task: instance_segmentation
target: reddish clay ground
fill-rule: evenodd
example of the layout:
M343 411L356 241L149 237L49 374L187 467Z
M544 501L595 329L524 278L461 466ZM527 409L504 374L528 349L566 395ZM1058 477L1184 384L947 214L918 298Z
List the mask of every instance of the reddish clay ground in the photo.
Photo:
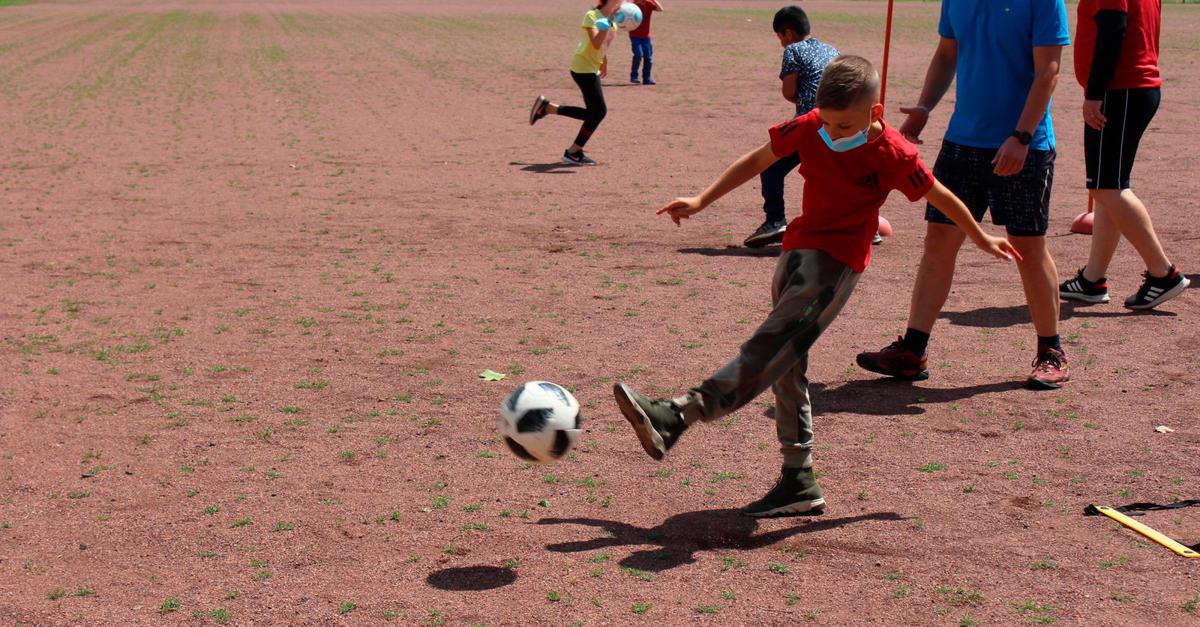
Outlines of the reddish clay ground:
M0 621L28 624L135 624L226 621L238 624L679 624L683 623L962 624L1197 624L1200 562L1184 560L1106 521L1080 516L1083 506L1200 497L1196 384L1200 379L1200 295L1195 290L1150 315L1131 315L1117 305L1062 310L1075 380L1058 393L1022 391L1034 340L1013 268L964 251L954 294L934 337L931 381L909 386L879 380L853 366L856 351L882 346L901 330L921 242L922 208L894 197L885 209L898 232L880 248L851 305L812 352L819 468L831 507L823 518L750 521L735 513L774 481L778 464L767 396L732 418L689 434L664 464L646 459L610 400L613 379L665 394L696 383L731 356L765 312L773 256L731 248L761 220L753 184L679 230L651 212L674 195L696 192L789 112L777 93L778 46L768 23L777 2L673 2L656 22L657 88L622 85L629 44L614 47L609 117L589 147L602 166L580 170L554 166L576 125L553 118L529 129L526 108L536 93L577 102L566 68L586 2L383 2L110 1L0 7L0 485ZM1168 5L1164 22L1165 100L1134 175L1170 252L1184 270L1199 270L1191 132L1200 100L1196 9ZM586 410L587 432L575 456L551 467L523 467L494 440L495 407L518 379L549 379L573 387ZM1087 239L1065 233L1083 205L1080 106L1068 53L1054 108L1060 139L1051 246L1064 277L1084 262ZM936 4L899 4L890 107L913 100L935 41ZM848 51L880 56L883 3L808 2L819 36ZM1189 544L1200 541L1200 511L1148 515L1147 522ZM1123 247L1111 273L1116 299L1137 288L1140 262ZM937 110L922 153L932 162L950 106ZM510 374L499 384L477 379L487 367Z

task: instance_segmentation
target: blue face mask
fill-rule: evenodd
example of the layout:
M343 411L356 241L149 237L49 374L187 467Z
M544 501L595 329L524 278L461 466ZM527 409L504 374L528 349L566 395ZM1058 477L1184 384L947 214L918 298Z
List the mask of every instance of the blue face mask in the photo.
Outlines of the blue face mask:
M826 144L832 151L839 152L846 152L859 147L867 143L871 125L870 124L865 129L853 135L835 140L831 139L823 126L819 130L819 134Z

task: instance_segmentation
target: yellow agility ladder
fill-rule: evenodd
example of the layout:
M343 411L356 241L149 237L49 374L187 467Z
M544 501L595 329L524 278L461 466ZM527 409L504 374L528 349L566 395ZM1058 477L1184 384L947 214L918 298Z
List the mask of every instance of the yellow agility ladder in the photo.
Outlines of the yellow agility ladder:
M1150 503L1137 503L1115 508L1105 506L1089 505L1084 510L1084 516L1104 515L1137 532L1185 558L1200 558L1200 545L1189 547L1142 523L1131 518L1130 515L1137 516L1146 511L1150 511L1174 509L1196 505L1200 505L1200 500L1187 500L1165 505L1161 505Z

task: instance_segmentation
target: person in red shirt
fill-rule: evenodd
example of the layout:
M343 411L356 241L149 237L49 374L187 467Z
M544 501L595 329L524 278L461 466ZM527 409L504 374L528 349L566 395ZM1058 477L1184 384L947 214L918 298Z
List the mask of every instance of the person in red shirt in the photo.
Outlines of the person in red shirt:
M643 20L639 27L629 32L633 56L630 82L636 84L655 85L656 83L651 77L653 58L653 47L651 31L652 12L664 10L661 0L632 0L642 12ZM639 82L639 64L641 68L641 79Z
M777 434L784 457L780 480L765 496L741 509L745 515L759 517L798 513L821 514L825 503L812 468L813 435L806 374L809 349L842 309L869 260L880 208L891 191L900 190L911 202L924 198L955 222L979 248L1001 259L1012 260L1018 254L1008 240L984 234L962 201L938 182L920 158L916 148L881 119L883 108L879 101L880 77L868 60L855 56L840 56L827 65L816 95L817 109L769 129L770 141L738 159L698 196L675 199L657 211L679 224L756 176L779 159L799 152L801 174L804 178L803 214L793 219L786 231L772 286L773 310L731 361L687 394L673 399L648 399L620 381L614 387L615 400L649 456L661 460L690 424L717 420L742 408L770 386L775 392Z
M1134 310L1151 309L1186 291L1190 281L1170 262L1156 234L1144 204L1131 190L1131 172L1141 137L1159 108L1161 80L1158 63L1161 0L1081 0L1078 7L1076 75L1085 92L1083 108L1087 188L1096 204L1089 260L1074 278L1060 285L1060 298L1090 303L1108 303L1108 285L1105 274L1122 236L1129 241L1142 258L1147 268L1141 288L1125 300L1125 306Z

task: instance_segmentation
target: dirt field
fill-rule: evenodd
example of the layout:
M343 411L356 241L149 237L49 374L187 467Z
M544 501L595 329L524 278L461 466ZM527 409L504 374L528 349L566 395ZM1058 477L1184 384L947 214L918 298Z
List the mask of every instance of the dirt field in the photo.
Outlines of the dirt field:
M536 94L578 103L567 69L586 2L115 0L0 5L0 588L0 622L28 624L522 624L1200 624L1200 560L1184 560L1109 521L1080 516L1084 505L1199 498L1200 293L1195 290L1150 315L1129 315L1118 303L1139 285L1141 264L1127 245L1113 264L1114 304L1062 310L1074 380L1057 393L1023 391L1034 342L1015 269L964 250L954 292L931 343L932 379L913 385L883 381L853 365L856 351L881 347L902 331L923 231L922 208L895 195L884 209L897 233L879 248L849 307L811 353L819 468L830 508L823 517L752 521L735 512L770 487L779 470L769 394L731 418L690 432L662 464L647 459L610 398L617 378L654 393L679 393L725 362L766 312L773 255L733 247L762 220L757 184L746 186L679 230L652 211L672 197L696 192L790 112L776 80L781 51L769 25L778 3L673 0L655 22L657 87L626 86L628 39L613 46L608 118L587 148L602 166L577 170L555 165L578 127L562 118L527 126L527 107ZM1163 22L1164 104L1143 146L1134 180L1174 260L1188 272L1200 271L1192 129L1200 111L1200 9L1168 5ZM523 466L495 440L496 407L516 382L531 378L571 385L584 407L587 433L571 459L546 467ZM1051 246L1064 277L1084 263L1088 239L1066 233L1083 206L1080 101L1068 50L1054 108L1059 141ZM914 100L935 42L936 4L899 3L888 109ZM882 2L806 2L818 37L876 60L882 55ZM1188 544L1200 542L1200 507L1148 515L1144 521ZM951 107L936 110L921 152L932 164ZM789 183L790 217L800 201L798 178ZM484 368L508 374L503 382L482 382Z

